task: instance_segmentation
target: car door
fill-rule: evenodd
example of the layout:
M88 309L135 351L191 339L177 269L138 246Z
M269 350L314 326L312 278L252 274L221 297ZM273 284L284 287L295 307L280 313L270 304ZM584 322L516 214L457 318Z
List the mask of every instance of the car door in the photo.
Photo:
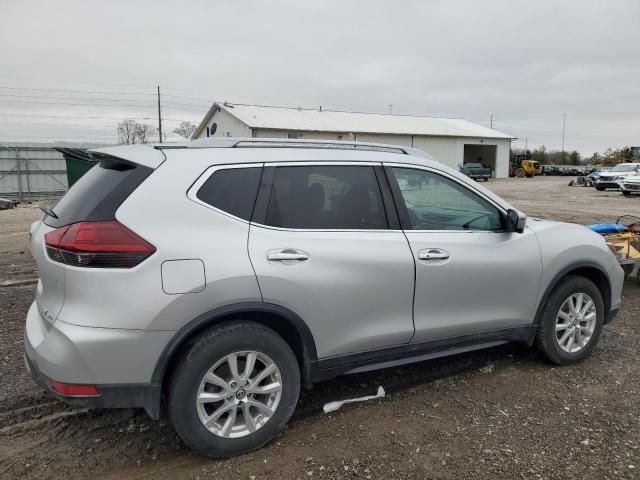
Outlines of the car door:
M398 206L400 218L411 248L416 267L414 318L416 333L411 342L419 343L432 340L524 326L533 322L543 266L535 233L527 229L523 233L505 232L505 212L481 193L445 173L424 168L396 165L385 167Z
M387 200L383 200L379 179L386 180L380 164L324 164L281 164L265 168L262 184L249 234L249 251L264 301L288 308L300 316L308 325L314 337L319 359L408 343L414 332L412 313L414 270L412 255L396 216L390 221L386 212L395 212L388 185L384 184Z

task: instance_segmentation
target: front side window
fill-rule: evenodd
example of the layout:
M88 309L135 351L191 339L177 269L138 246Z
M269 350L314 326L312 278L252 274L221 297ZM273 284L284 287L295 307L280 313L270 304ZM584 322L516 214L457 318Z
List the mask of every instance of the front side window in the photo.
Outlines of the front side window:
M308 229L388 229L387 220L381 197L380 190L373 167L367 166L337 166L311 165L307 166L277 167L274 174L273 185L268 206L266 220L267 225L285 228Z
M205 181L196 194L198 199L218 209L245 220L250 220L253 211L262 171L262 167L249 167L245 168L233 168L217 170Z
M497 208L470 190L454 181L440 175L423 170L398 167L393 167L392 171L400 189L409 217L409 228L415 230L499 230L503 228L500 212Z

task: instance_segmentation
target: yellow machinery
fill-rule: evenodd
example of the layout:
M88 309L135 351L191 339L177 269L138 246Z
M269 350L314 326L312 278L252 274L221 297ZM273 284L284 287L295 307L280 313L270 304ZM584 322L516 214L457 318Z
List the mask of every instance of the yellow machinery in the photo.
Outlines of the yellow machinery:
M542 174L542 169L539 162L532 160L526 155L512 155L512 157L509 166L509 177L517 177L521 178L526 177L530 178L531 177Z

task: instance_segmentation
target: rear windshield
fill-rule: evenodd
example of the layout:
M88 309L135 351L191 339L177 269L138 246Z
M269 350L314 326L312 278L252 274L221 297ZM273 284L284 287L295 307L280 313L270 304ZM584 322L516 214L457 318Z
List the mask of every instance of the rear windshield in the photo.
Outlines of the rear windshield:
M144 180L154 169L128 162L118 160L104 159L94 166L73 185L52 210L58 218L46 214L44 223L55 228L82 221L102 221L115 219L115 212L124 201Z

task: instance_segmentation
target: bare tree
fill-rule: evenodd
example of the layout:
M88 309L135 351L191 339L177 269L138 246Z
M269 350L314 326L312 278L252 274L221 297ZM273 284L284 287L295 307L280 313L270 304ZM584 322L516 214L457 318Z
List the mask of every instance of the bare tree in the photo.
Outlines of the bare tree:
M117 131L118 133L118 140L119 144L132 144L136 143L137 131L136 127L137 123L131 119L126 119L118 123Z
M144 124L136 123L136 137L137 143L147 143L152 135L154 135L156 131L156 128L148 124Z
M118 141L120 144L124 144L147 143L151 138L150 138L156 131L155 127L147 124L142 124L130 119L126 119L118 123Z
M178 134L185 138L190 138L197 128L196 125L188 121L183 121L177 128L172 131Z

